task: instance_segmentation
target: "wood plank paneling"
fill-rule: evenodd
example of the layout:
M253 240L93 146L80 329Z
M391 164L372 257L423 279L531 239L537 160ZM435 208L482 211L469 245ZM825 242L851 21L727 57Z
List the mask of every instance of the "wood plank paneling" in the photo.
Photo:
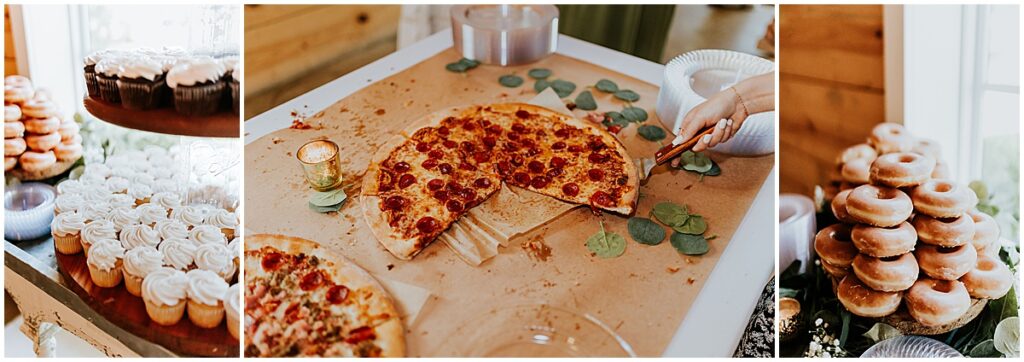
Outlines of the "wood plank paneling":
M4 27L5 35L4 58L5 65L4 68L4 76L17 74L17 61L15 53L14 39L13 39L9 9L9 5L4 4Z
M884 119L884 70L882 6L847 6L781 5L779 12L779 60L780 184L780 191L811 195L815 185L824 185L835 168L834 161L837 154L850 145L864 142L872 127Z

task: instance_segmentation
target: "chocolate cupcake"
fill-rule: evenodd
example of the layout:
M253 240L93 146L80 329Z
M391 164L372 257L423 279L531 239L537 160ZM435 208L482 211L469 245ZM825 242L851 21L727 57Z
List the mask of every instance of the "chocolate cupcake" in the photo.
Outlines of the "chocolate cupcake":
M120 64L125 58L112 56L110 57L105 57L96 63L94 69L101 99L110 103L120 103L121 101L117 83Z
M116 82L123 107L130 109L147 110L159 107L163 96L167 89L163 69L161 64L148 57L137 57L124 61L119 68Z
M84 70L85 82L87 87L88 97L95 99L101 99L99 87L96 75L95 68L96 64L102 56L102 52L95 52L84 58Z
M224 107L231 109L236 114L238 114L238 100L237 96L239 81L236 77L236 70L238 61L238 57L234 55L230 55L219 59L225 70L224 80L230 91L226 92L223 99Z
M224 70L222 63L210 58L200 58L179 62L169 72L167 78L167 84L173 91L175 108L179 113L189 116L196 116L209 115L215 113L219 110L226 86L223 80Z
M239 114L239 85L240 87L239 81L240 75L237 68L231 72L229 85L230 89L232 105L232 109L235 114Z

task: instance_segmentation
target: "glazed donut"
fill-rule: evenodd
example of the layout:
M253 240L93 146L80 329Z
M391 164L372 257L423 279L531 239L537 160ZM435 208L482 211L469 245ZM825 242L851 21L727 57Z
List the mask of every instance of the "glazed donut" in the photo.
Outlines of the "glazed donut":
M32 89L22 86L5 85L5 102L8 103L20 104L28 100L32 95Z
M873 160L874 159L863 158L858 159L854 159L844 163L841 169L841 174L844 181L858 185L870 182L869 175L870 166Z
M911 190L910 194L915 210L919 213L938 218L947 218L958 217L974 207L978 202L977 197L973 191L950 180L932 179Z
M959 279L965 286L970 296L974 298L983 299L996 299L1000 298L1006 294L1012 286L1013 282L1013 275L1008 266L996 257L986 255L979 256L975 268Z
M82 138L80 134L75 134L69 139L64 139L62 136L62 140L61 143L66 144L81 144L82 142Z
M817 254L823 261L836 267L845 268L849 267L858 252L856 248L850 239L850 227L843 224L834 224L819 231L815 238L814 248Z
M846 276L850 273L850 268L848 267L845 268L836 266L823 261L822 260L821 264L826 273L827 273L835 279L840 280Z
M879 291L891 292L902 291L910 288L918 278L919 272L919 266L911 252L902 255L886 258L877 258L863 254L858 254L855 258L852 265L854 273L863 283L872 289Z
M977 261L977 254L973 247L966 245L949 248L945 248L927 244L920 244L913 252L922 271L931 278L945 280L955 280L960 278L974 267Z
M863 223L880 227L892 227L898 225L908 219L913 211L913 207L910 197L898 189L871 185L862 185L852 190L846 201L847 211L853 218Z
M870 171L870 180L874 183L892 187L903 187L920 185L930 178L935 166L936 161L934 159L912 153L891 153L880 156L871 164Z
M47 134L56 132L60 129L61 121L53 116L48 118L34 119L27 119L24 121L26 130L31 133L40 134Z
M5 156L18 156L25 152L27 146L26 141L22 138L12 138L8 139L5 139Z
M854 226L851 233L851 238L854 244L861 253L880 258L895 256L908 253L914 250L918 236L916 230L907 222L902 222L897 227L884 228L861 224Z
M9 157L5 156L5 171L9 171L11 170L17 165L18 159L17 157Z
M849 274L838 285L836 293L839 300L847 310L856 315L864 317L880 317L889 315L896 311L902 300L903 296L903 292L891 292L877 291L870 288L857 278L855 274Z
M6 138L19 138L24 136L25 130L24 123L16 121L14 122L4 122L5 130L4 134Z
M5 105L4 115L5 119L5 122L16 122L20 120L22 115L20 107L16 105Z
M82 156L83 148L81 144L62 144L62 143L56 146L54 153L57 159L61 161L73 161L78 159Z
M878 154L874 148L867 144L858 144L847 148L842 152L836 162L838 164L844 164L856 159L873 159L877 158Z
M75 136L79 134L80 128L77 123L73 121L68 120L62 122L58 130L62 137L62 141L69 140Z
M939 179L951 179L952 175L946 163L941 161L936 163L935 169L933 171L930 178Z
M52 166L56 163L56 157L52 151L41 152L27 151L20 156L19 161L23 170L30 172L40 171Z
M987 250L997 242L1000 233L1000 229L994 218L986 214L975 209L970 209L968 213L974 223L974 233L971 243L980 254Z
M914 217L912 224L916 230L920 240L924 243L945 247L950 247L964 245L972 241L975 233L973 221L969 215L965 215L955 218L946 218L940 219L921 214Z
M884 154L896 152L905 152L911 149L914 141L902 125L896 123L884 122L875 126L872 130L867 142L874 147L880 154Z
M933 140L922 138L916 138L912 143L910 151L911 152L937 160L942 159L942 155L941 146Z
M31 88L32 84L30 79L24 76L18 75L9 75L4 78L4 84L7 85L26 87Z
M41 97L39 98L33 98L26 101L24 103L21 107L22 109L22 113L26 116L34 118L45 118L56 117L59 113L56 108L56 106L45 97Z
M48 151L54 149L61 141L61 135L55 132L53 133L39 135L31 134L26 136L25 140L29 148L36 151Z
M966 313L970 306L971 300L967 290L963 283L955 280L938 280L927 278L921 278L907 291L905 299L908 311L915 320L926 326L939 326L952 323Z
M847 182L844 181L840 183L839 191L840 190L841 191L852 190L861 185L857 184L854 184Z
M850 190L842 190L832 198L831 205L831 209L837 220L843 223L850 224L856 223L856 220L848 214L846 205L849 194L853 191Z

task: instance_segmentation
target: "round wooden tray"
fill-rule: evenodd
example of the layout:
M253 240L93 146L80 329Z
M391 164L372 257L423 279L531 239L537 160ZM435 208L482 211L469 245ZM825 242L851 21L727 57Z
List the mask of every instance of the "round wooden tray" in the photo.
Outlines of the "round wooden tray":
M874 319L880 322L888 324L906 335L936 335L945 333L964 326L979 316L987 304L987 300L972 298L970 307L963 315L953 322L945 325L937 326L926 326L916 321L909 313L906 308L905 303L901 303L897 311L890 315ZM839 282L836 277L830 277L832 286L833 293L835 293Z
M87 111L97 118L120 126L138 130L167 134L201 137L216 137L237 138L240 134L240 125L239 116L229 111L224 111L208 116L189 117L176 112L173 108L162 108L151 110L130 110L117 105L86 97L83 102Z
M239 357L239 341L231 336L224 323L214 328L206 329L195 326L185 315L179 323L172 326L162 326L152 322L147 315L143 299L130 294L122 284L112 288L104 288L93 285L84 254L66 255L54 251L59 271L70 288L93 309L115 324L127 331L182 355L210 357Z
M7 173L22 181L36 181L48 179L61 174L65 172L73 166L78 160L78 159L70 161L57 161L54 165L47 169L33 172L26 171L18 167L17 167L7 172Z

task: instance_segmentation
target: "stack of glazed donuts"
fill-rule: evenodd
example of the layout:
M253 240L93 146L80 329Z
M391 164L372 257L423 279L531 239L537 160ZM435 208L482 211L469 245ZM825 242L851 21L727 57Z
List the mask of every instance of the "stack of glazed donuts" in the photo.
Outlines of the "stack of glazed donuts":
M900 124L882 123L874 128L868 142L847 148L837 159L840 190L832 199L831 208L839 223L825 228L816 235L815 248L824 269L838 284L836 292L839 300L851 313L864 317L883 317L894 313L903 305L914 320L927 327L945 326L957 321L969 310L973 299L995 299L1004 296L1012 286L1012 272L998 257L999 228L992 216L976 211L977 198L972 190L949 179L948 170L941 160L941 150L935 143L912 137Z
M36 91L28 77L13 75L5 78L5 172L18 168L30 173L45 172L60 162L74 162L82 156L82 139L79 133L79 126L72 120L63 120L56 106L45 91Z

